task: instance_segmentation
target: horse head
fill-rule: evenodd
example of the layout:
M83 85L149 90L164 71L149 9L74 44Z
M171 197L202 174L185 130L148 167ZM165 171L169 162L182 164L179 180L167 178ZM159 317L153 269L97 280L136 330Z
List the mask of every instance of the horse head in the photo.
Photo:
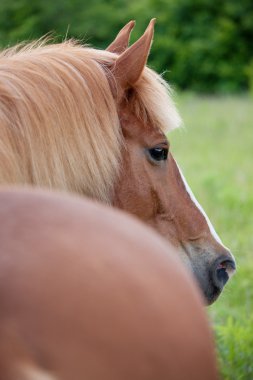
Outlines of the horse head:
M125 26L108 49L119 53L111 70L113 75L112 90L118 105L118 112L125 143L123 148L121 174L115 187L114 198L114 205L135 215L156 229L177 248L184 262L193 272L204 294L207 303L211 304L220 294L224 286L235 270L235 263L232 253L222 243L204 211L195 198L170 150L170 145L165 133L166 126L157 125L156 118L152 114L144 113L140 107L135 108L136 100L149 71L145 67L153 38L154 20L152 20L141 38L130 47L127 47L129 36L134 24L130 23ZM177 116L173 106L169 103L167 109L160 111L174 114L170 116L175 120ZM158 98L154 92L153 107L160 107L159 102L163 102L163 98ZM149 88L151 99L153 87Z

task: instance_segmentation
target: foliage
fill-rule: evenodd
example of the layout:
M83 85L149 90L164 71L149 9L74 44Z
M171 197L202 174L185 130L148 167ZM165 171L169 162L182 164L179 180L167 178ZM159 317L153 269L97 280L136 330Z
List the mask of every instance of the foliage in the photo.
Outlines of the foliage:
M190 95L180 95L177 100L179 108L183 117L186 127L172 132L169 136L173 152L200 203L208 214L223 241L234 253L237 263L237 272L225 289L222 296L208 310L214 327L221 371L224 380L253 380L253 287L253 262L252 258L253 244L252 230L253 226L253 197L252 190L253 186L252 153L253 149L252 130L253 119L252 114L252 99L248 97L209 97L201 98Z
M216 326L217 339L219 343L219 347L222 353L220 357L220 367L222 370L224 380L244 380L253 378L253 371L252 354L253 340L252 327L253 319L250 315L249 319L245 320L242 318L238 321L230 317L228 317L225 324L220 326Z
M90 2L83 0L38 0L32 2L28 0L11 0L0 2L0 44L4 46L15 43L24 39L34 39L52 31L61 39L68 35L85 41L103 49L112 39L120 28L130 19L134 19L138 21L134 34L134 38L139 37L144 30L149 20L153 17L157 18L156 34L151 56L150 63L158 72L165 72L165 77L181 89L189 89L201 92L232 92L245 90L252 87L252 69L253 51L252 47L253 33L253 5L252 0L226 0L222 1L214 0L137 0L94 0Z

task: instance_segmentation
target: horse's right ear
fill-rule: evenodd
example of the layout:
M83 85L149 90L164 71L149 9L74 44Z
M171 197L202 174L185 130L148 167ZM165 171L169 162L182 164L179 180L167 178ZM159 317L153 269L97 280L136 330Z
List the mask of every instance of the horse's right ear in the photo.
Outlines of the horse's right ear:
M116 97L118 101L120 101L126 90L135 84L139 79L146 64L149 53L151 47L154 31L155 19L152 19L149 24L144 34L131 46L122 53L116 60L113 67L112 66L112 71L117 89L116 92Z
M108 46L106 50L115 53L120 54L125 51L128 46L131 32L135 25L135 21L132 20L122 28L118 34L113 42Z

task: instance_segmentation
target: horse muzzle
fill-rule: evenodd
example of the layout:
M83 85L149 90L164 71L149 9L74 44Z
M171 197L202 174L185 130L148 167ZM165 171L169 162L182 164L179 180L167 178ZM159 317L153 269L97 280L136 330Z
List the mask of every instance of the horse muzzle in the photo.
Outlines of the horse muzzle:
M232 254L227 248L223 247L218 251L211 248L202 248L200 245L184 244L183 247L188 259L195 278L204 296L206 304L210 305L218 298L227 282L232 277L236 270L236 264Z
M218 298L227 282L232 277L236 270L236 265L232 256L229 251L227 254L219 257L220 258L215 259L213 263L209 267L209 269L206 269L206 276L200 276L194 269L194 273L204 293L205 298L207 305L210 305Z

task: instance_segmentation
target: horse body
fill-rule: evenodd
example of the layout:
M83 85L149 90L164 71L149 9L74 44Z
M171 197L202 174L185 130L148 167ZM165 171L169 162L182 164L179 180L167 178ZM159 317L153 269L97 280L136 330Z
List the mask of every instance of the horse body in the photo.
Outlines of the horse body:
M180 124L180 119L171 98L168 86L159 75L145 66L153 37L154 20L152 20L144 35L128 48L128 39L134 23L129 23L119 34L106 52L80 46L70 41L58 45L34 46L4 51L0 58L0 184L27 184L73 192L94 198L132 213L156 229L177 247L183 260L195 274L209 304L219 296L224 285L235 269L234 260L229 251L215 235L209 221L195 202L169 150L169 143L165 134Z
M0 379L45 380L99 379L110 380L165 380L170 379L217 380L213 340L202 303L202 298L191 277L182 265L171 247L162 238L133 218L113 209L87 200L40 191L15 189L0 191Z

